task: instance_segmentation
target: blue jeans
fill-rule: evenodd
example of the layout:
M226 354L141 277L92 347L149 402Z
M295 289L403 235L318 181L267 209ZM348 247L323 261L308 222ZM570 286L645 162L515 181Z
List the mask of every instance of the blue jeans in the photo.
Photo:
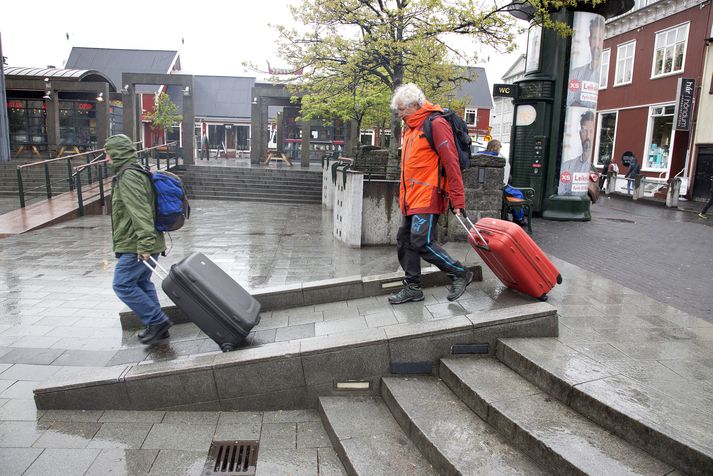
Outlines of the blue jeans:
M137 254L129 253L121 253L118 258L113 277L113 289L118 298L128 306L142 321L146 325L158 324L168 319L161 308L154 284L151 281L152 272L147 266L137 259ZM154 259L158 259L159 254L153 254Z

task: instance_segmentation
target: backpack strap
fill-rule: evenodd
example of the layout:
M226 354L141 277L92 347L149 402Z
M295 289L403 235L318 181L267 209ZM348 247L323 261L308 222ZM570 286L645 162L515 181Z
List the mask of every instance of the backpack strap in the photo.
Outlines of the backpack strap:
M424 120L423 127L423 133L429 143L429 144L436 154L438 158L437 171L438 169L438 175L436 188L439 195L443 195L443 192L440 186L442 177L445 177L445 172L442 167L440 155L436 149L434 142L432 126L432 122L434 118L439 117L443 117L444 114L437 112L433 112Z

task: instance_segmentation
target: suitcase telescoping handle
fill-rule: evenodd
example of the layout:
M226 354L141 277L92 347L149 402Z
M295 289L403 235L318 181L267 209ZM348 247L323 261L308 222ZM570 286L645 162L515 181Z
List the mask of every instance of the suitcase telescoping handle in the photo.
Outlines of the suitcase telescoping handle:
M461 209L461 213L470 226L466 225L460 215L456 214L455 215L463 227L469 235L469 236L473 238L474 245L479 248L490 252L490 247L479 231L467 215L464 209ZM480 241L473 236L472 231L474 231Z
M149 256L149 260L152 261L155 266L156 267L152 267L146 260L142 260L145 265L146 266L157 276L162 280L164 280L168 275L168 271L159 264L157 260L156 260L151 256ZM158 272L156 268L158 268L164 273L164 277Z

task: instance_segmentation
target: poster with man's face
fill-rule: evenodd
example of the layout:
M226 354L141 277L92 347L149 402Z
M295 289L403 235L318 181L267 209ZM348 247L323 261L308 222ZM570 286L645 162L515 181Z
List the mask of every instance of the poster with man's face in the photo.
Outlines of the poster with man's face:
M558 195L582 195L587 194L596 132L596 114L601 54L603 43L604 21L601 15L584 12L575 12L573 26L574 31L572 43L565 118L558 189Z

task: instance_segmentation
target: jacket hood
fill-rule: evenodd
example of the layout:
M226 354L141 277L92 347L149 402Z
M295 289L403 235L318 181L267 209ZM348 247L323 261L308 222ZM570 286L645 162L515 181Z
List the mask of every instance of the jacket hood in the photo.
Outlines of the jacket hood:
M123 134L118 134L108 138L105 144L104 148L111 158L115 171L117 171L123 166L138 159L136 148L130 138Z
M425 120L431 113L436 112L443 112L442 108L427 101L425 101L422 107L412 114L404 118L405 123L411 128L416 128L420 127Z

